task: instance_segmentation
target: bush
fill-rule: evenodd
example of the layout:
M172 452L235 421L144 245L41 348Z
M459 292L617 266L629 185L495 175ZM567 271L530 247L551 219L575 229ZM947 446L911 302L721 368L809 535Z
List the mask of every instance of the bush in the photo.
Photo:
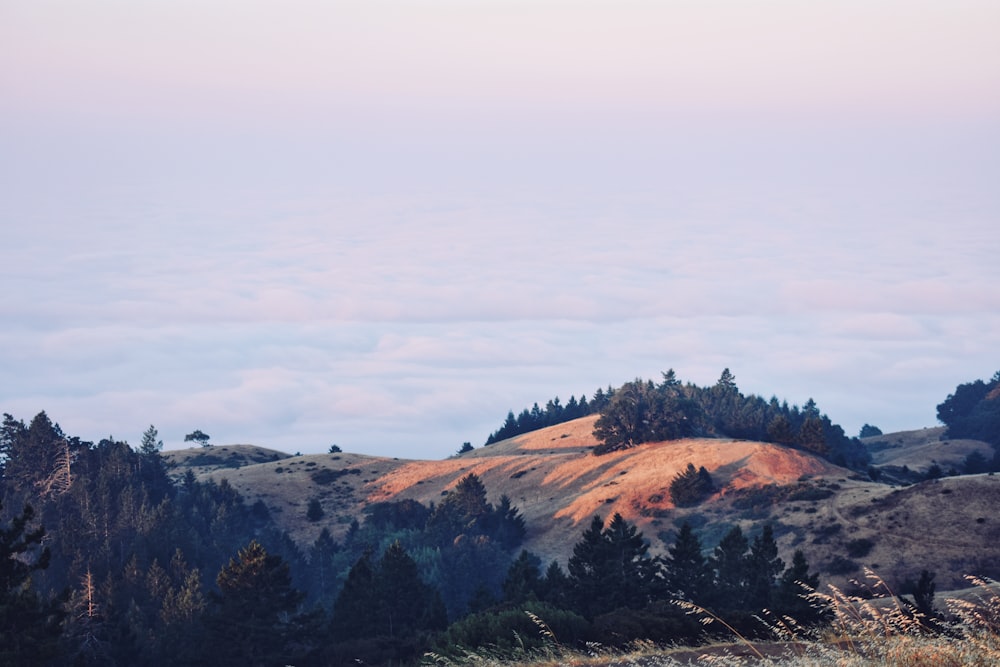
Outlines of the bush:
M589 625L585 619L575 613L540 602L531 601L517 607L496 608L472 614L452 624L436 643L436 650L443 654L453 654L458 651L489 647L503 654L512 655L520 650L540 648L548 641L556 640L561 643L571 644L586 639L589 633ZM547 640L546 631L555 636ZM537 623L528 612L542 623Z
M870 539L864 538L859 538L848 541L847 546L847 555L852 558L862 558L868 555L874 546L874 544Z
M314 522L319 521L325 514L325 513L318 499L312 499L309 503L307 513L307 517L309 521Z
M669 486L669 490L672 500L677 507L686 507L696 505L712 492L713 486L711 476L703 466L696 470L693 464L688 463L686 470L676 475Z

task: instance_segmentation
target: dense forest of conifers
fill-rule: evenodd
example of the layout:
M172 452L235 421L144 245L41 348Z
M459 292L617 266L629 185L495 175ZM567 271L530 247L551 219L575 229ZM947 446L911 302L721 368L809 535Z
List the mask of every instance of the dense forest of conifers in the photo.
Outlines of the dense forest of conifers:
M620 516L593 519L565 564L543 562L520 548L527 528L519 511L505 496L492 504L481 481L471 474L432 506L406 501L370 505L338 542L325 529L307 549L291 541L261 502L249 506L229 484L199 481L189 472L176 484L167 475L153 426L136 449L112 437L93 444L65 434L43 411L27 424L5 414L0 440L0 665L311 665L382 664L415 661L427 650L442 654L517 641L529 644L540 635L527 611L540 618L564 643L594 641L610 646L638 638L667 642L693 641L705 628L676 601L699 605L751 635L761 627L753 617L764 607L805 624L823 622L824 612L802 597L800 583L817 584L801 552L786 564L779 559L770 526L757 526L749 535L734 527L716 544L703 545L689 525L680 526L664 558L650 557L644 536ZM818 421L830 452L844 451L826 435L838 431L811 406L798 410L740 395L724 374L718 386L708 389L682 387L667 373L659 384L637 380L609 393L599 422L606 448L629 447L694 422L693 432L739 433L739 429L785 416L794 435L811 419ZM964 384L939 407L939 417L952 429L987 429L1000 413L1000 372L989 383ZM692 466L675 480L678 501L696 503L709 474ZM630 419L641 404L644 419L615 421L616 399Z
M599 454L644 443L690 437L724 437L772 442L809 451L842 466L862 471L871 459L859 439L847 437L843 429L821 412L811 398L800 408L772 396L769 400L741 393L728 367L712 387L704 387L680 382L672 369L663 374L660 383L638 378L617 388L598 389L591 400L571 398L565 406L556 398L548 401L543 410L537 404L516 416L510 410L503 425L487 439L486 445L524 433L592 414L601 415L595 425L595 434L602 444L594 452Z

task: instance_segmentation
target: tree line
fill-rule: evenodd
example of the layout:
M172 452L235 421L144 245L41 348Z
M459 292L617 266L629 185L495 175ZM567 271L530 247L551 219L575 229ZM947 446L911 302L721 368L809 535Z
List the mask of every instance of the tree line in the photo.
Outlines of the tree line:
M660 382L638 378L617 388L598 389L592 400L572 398L566 406L560 405L558 397L549 401L543 410L537 404L516 416L510 411L503 425L487 438L487 444L590 414L600 414L593 432L600 442L593 452L598 455L648 442L671 440L689 437L724 437L771 442L804 450L825 458L836 464L858 470L864 470L870 460L869 454L858 438L848 438L842 428L821 412L813 399L809 398L801 408L773 396L769 399L740 393L730 369L725 368L714 386L706 387L680 382L672 368L664 373Z
M768 528L745 545L735 536L723 552L707 554L689 528L682 529L669 558L650 558L648 541L617 514L607 525L597 516L582 536L565 568L555 561L543 571L539 558L520 549L527 527L519 511L505 496L492 504L479 477L468 474L437 503L427 506L412 500L372 504L338 542L326 528L308 549L300 549L277 525L262 502L249 505L229 484L198 481L189 470L176 484L167 475L155 429L151 426L137 449L111 437L94 444L66 435L43 411L27 424L5 414L0 442L0 663L50 665L346 665L360 659L370 664L413 661L424 652L497 641L524 622L523 609L535 609L549 623L566 629L566 638L618 642L642 636L679 639L702 630L669 599L685 598L739 619L764 601L781 610L792 598ZM792 579L812 581L800 562ZM712 592L724 582L744 592ZM763 575L753 574L766 559L769 569ZM683 566L701 574L681 574Z

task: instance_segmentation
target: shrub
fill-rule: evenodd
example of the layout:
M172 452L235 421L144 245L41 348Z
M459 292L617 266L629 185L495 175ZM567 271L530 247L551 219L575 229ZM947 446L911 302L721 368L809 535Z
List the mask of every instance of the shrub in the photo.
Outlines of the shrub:
M859 538L848 541L847 546L847 555L852 558L862 558L868 555L874 546L874 544L870 539L864 538Z
M676 475L669 486L669 490L673 503L680 507L686 507L696 505L712 492L713 486L711 476L703 466L696 470L693 464L688 463L686 470Z

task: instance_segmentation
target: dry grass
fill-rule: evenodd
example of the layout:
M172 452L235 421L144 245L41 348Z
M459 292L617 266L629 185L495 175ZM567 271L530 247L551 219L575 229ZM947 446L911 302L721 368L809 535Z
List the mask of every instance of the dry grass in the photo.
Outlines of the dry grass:
M797 628L793 619L770 619L775 640L762 642L747 640L730 628L736 642L707 644L697 647L658 647L641 640L625 651L613 651L591 644L583 650L568 648L560 644L541 619L533 618L547 641L544 648L538 651L521 650L505 654L488 651L467 652L459 659L450 659L434 654L425 657L424 663L444 666L509 667L516 665L531 667L675 667L691 665L763 665L777 667L990 667L1000 664L1000 599L997 583L982 579L971 579L977 592L968 599L952 599L947 601L948 617L931 621L911 612L877 575L866 570L868 591L874 598L850 596L831 586L829 594L811 593L816 599L830 606L835 616L829 627L818 636ZM689 612L704 616L708 622L725 625L722 621L703 609L688 604Z
M554 559L564 563L594 513L606 518L617 512L638 527L650 541L652 553L662 553L667 545L659 538L688 517L722 527L738 523L747 531L767 520L778 528L780 555L789 563L793 549L801 549L825 582L847 587L849 575L833 575L825 571L835 556L845 554L850 541L871 540L874 546L868 555L854 559L879 571L892 582L916 577L925 568L936 572L939 590L962 587L965 571L1000 577L1000 522L992 508L1000 504L1000 476L971 476L896 488L852 477L851 472L804 453L764 443L728 440L696 439L649 444L599 457L589 454L595 444L592 416L530 433L444 460L401 460L346 453L294 457L246 445L192 449L165 454L175 465L173 475L205 453L222 456L230 466L194 466L200 478L226 479L252 503L261 499L293 538L306 548L325 526L338 540L369 502L410 499L433 504L462 477L473 472L481 477L494 503L505 493L525 516L529 531L524 546L547 563ZM668 484L689 462L709 469L720 491L695 508L675 508L670 500ZM765 503L749 512L734 504L742 493L769 485L806 487L832 492L829 498ZM932 429L880 436L894 442L902 438L909 448L939 443L939 432ZM320 523L307 521L306 510L312 498L318 499L326 515ZM314 473L324 470L334 473L353 470L327 485L315 483Z

